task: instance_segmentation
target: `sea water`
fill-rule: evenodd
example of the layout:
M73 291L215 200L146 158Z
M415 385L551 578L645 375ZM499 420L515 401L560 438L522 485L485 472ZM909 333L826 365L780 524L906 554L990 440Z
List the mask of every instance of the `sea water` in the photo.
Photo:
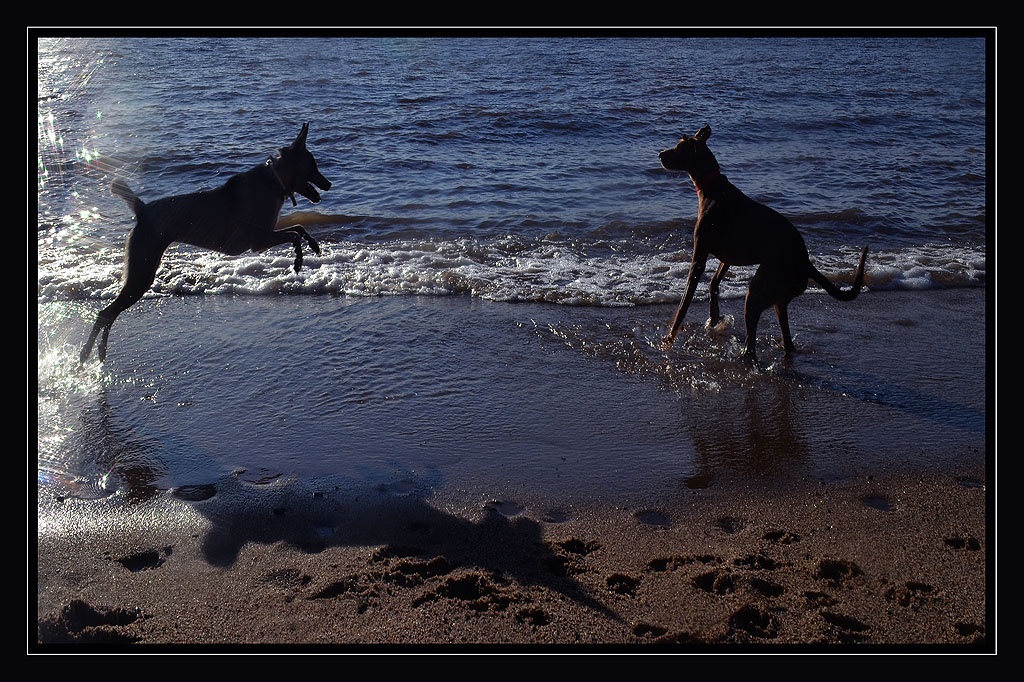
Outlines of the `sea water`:
M525 486L564 498L704 484L710 472L833 471L838 461L876 467L878 455L915 458L940 443L984 442L984 309L963 313L972 361L955 367L931 355L928 341L944 331L913 312L883 321L858 318L856 308L828 307L814 286L793 308L798 343L808 350L795 368L752 374L735 360L741 332L711 342L680 340L670 356L657 343L686 278L697 201L688 177L661 169L657 152L708 123L722 171L747 194L774 207L796 223L819 270L848 285L861 247L870 246L866 292L890 294L986 288L988 236L988 43L984 37L225 37L38 37L38 50L36 264L38 471L39 484L71 497L146 496L172 488L200 497L226 479L263 487L289 479L330 481L327 487L446 491L469 499L526 498ZM168 250L151 291L113 325L108 362L77 367L77 355L95 315L119 291L125 235L134 222L130 209L108 187L119 176L144 200L212 187L274 155L309 123L308 146L333 186L320 203L286 204L280 224L303 224L322 244L295 274L291 246L232 257L175 244ZM737 316L751 270L735 267L721 294ZM702 287L691 323L703 321Z

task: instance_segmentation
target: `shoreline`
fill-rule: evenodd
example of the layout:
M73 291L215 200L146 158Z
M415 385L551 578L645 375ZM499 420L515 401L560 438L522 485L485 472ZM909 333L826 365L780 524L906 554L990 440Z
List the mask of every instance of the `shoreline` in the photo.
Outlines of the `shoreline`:
M111 383L95 396L66 389L56 368L45 416L75 437L53 452L55 471L117 471L110 485L81 500L74 489L35 480L35 572L36 604L30 611L29 653L185 651L434 652L948 652L994 652L994 435L986 415L985 300L983 289L920 295L880 294L839 310L823 296L797 299L804 351L792 366L753 378L726 356L729 346L690 329L690 346L666 358L644 343L665 322L663 309L616 310L486 305L474 300L212 300L167 300L126 319L105 375L132 379ZM271 434L285 445L277 452L239 427L251 414L241 406L226 412L221 396L247 391L288 397L311 386L339 397L310 420L277 421ZM233 466L302 445L310 464L343 433L347 439L334 475L321 476ZM66 339L78 340L82 322L72 312L40 328L41 340L60 357ZM395 382L372 383L392 361L415 357L399 400L386 399ZM320 364L296 368L285 351L301 338L318 340ZM257 356L264 369L254 375L243 362ZM445 391L416 396L446 379ZM395 326L418 336L389 335Z

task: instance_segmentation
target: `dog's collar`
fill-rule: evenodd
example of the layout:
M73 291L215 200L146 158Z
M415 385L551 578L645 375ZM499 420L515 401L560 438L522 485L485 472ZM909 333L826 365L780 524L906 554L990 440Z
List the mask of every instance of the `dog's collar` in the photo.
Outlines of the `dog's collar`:
M290 192L285 184L276 171L276 167L273 163L274 159L270 158L266 162L266 166L271 170L275 178L283 191L286 198L290 198L294 208L297 204L297 203L294 197L294 192Z
M698 180L696 177L691 174L691 179L698 193L705 193L715 181L721 176L719 168L716 168L706 175Z

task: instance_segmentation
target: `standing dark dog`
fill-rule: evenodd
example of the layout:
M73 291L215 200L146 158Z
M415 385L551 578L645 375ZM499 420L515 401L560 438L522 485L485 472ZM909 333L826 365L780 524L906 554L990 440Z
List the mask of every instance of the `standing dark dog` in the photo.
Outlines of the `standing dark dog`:
M105 360L108 334L111 326L119 314L139 300L152 284L164 251L175 241L234 255L238 255L249 249L259 253L273 246L291 242L295 249L294 270L298 272L302 263L302 239L316 254L320 253L318 243L299 225L274 230L285 199L290 198L294 206L296 192L317 204L321 198L314 185L325 192L333 185L319 172L314 156L305 148L309 125L305 123L292 145L279 149L279 155L250 170L233 176L221 187L211 190L169 197L146 203L134 194L122 180L116 178L111 187L112 193L125 199L135 213L137 224L129 233L126 242L122 290L111 304L99 312L91 333L81 353L80 362L86 362L98 335L97 354L101 362Z
M749 283L744 309L746 336L743 357L748 360L756 359L756 331L761 314L770 306L775 307L781 329L784 349L788 353L795 351L789 328L787 306L792 299L804 292L810 278L840 301L852 301L862 289L867 248L863 249L852 288L844 291L830 281L811 264L803 238L792 223L776 211L751 199L729 182L706 143L711 134L710 126L704 126L692 137L684 135L674 148L660 152L659 157L665 169L687 171L696 188L699 202L693 241L693 254L686 287L669 331L663 339L666 348L673 343L704 271L709 255L718 258L720 264L710 283L710 325L720 321L718 294L720 283L730 265L760 265Z

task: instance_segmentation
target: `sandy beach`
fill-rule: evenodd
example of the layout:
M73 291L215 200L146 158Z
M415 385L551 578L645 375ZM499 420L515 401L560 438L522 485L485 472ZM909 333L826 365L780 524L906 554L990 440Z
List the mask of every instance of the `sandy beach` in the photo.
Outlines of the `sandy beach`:
M994 30L756 35L679 31L641 35L412 35L197 31L188 35L63 31L33 31L37 159L29 253L28 329L36 328L35 378L30 357L27 492L27 650L30 655L174 653L998 654L995 251ZM757 363L743 362L744 300L756 267L733 264L720 284L722 318L708 326L711 260L673 348L662 342L690 273L699 198L693 188L709 181L665 168L660 155L684 135L714 129L705 143L734 186L793 221L817 270L842 287L850 287L862 249L868 249L862 290L854 301L838 301L813 284L787 307L796 353L782 352L778 314L768 309L756 324ZM277 227L305 226L302 268L290 243L229 255L176 242L162 253L153 283L111 326L105 361L80 360L88 333L122 288L126 252L172 237L169 222L148 233L161 199L214 189L251 203L237 176L286 154L297 135L305 139L331 189L283 198ZM249 227L212 209L173 228L184 241L214 243L197 231ZM146 207L110 190L126 182Z
M216 534L181 502L166 497L131 524L116 514L100 519L84 504L78 528L39 538L38 642L29 647L36 652L93 650L276 651L633 651L991 651L986 495L983 471L954 475L882 476L841 484L812 481L753 481L724 494L695 489L673 508L572 510L565 519L506 516L497 504L469 522L413 500L369 499L352 509L351 523L333 539L292 536L288 522L319 502L315 494L296 499L280 498L230 520L231 537Z
M864 296L840 318L823 297L804 296L798 306L802 341L814 354L797 359L799 370L751 385L706 358L695 365L684 349L653 374L622 358L621 329L608 316L639 327L660 325L664 307L618 311L374 300L343 310L357 324L369 312L405 315L429 336L454 313L485 339L502 338L484 351L514 346L513 322L555 316L577 335L563 349L541 355L537 366L584 373L571 381L629 393L639 414L653 416L667 405L684 418L658 425L696 464L674 470L629 445L656 422L624 415L589 441L581 434L579 410L596 410L583 392L573 407L552 382L530 388L498 372L488 374L487 396L503 395L507 412L539 386L551 397L516 418L523 423L545 412L553 434L535 433L537 453L546 440L564 452L550 472L531 463L515 469L516 451L504 456L510 468L454 457L437 483L383 476L347 487L328 477L260 477L240 469L227 474L183 483L173 463L123 472L119 493L89 500L40 483L29 541L37 555L28 577L37 599L30 611L30 653L98 651L586 652L995 651L992 461L973 393L983 389L983 318L964 315L984 308L984 290ZM170 301L139 306L137 319L127 318L106 372L133 374L125 397L112 387L102 394L105 408L133 424L155 410L137 354L157 347L147 333L194 343L195 320L233 314L269 325L241 298L235 302ZM175 395L174 343L150 363L174 410L193 409L191 425L204 424L205 394ZM143 447L108 415L102 429L80 436L86 451L97 438L130 454ZM230 379L230 372L216 367L207 380L201 357L182 361L193 387ZM700 367L686 382L713 374L723 385L711 393L677 385L687 366ZM502 440L469 438L465 449L492 457ZM267 396L282 374L268 366L267 378L243 377ZM935 331L955 325L976 342L958 345ZM343 367L344 380L315 369L321 385L340 385L360 371ZM615 352L597 351L594 328L616 337ZM142 463L191 451L151 446ZM397 423L387 447L413 450ZM916 379L913 357L942 357ZM341 411L321 428L336 433L345 429ZM591 468L594 480L616 477L619 488L607 489L583 475ZM425 356L419 365L436 365L458 385L460 375ZM456 450L469 432L452 431L445 446ZM287 303L302 310L337 305L329 301ZM517 453L529 454L528 437L513 435ZM368 397L354 419L373 419ZM241 351L229 342L215 354L229 357ZM612 417L604 415L583 426L594 430ZM376 448L370 439L355 443L357 452ZM815 380L816 362L833 378ZM436 438L452 417L442 412ZM836 388L835 371L850 378ZM139 323L158 314L159 326ZM529 371L520 349L518 369Z

